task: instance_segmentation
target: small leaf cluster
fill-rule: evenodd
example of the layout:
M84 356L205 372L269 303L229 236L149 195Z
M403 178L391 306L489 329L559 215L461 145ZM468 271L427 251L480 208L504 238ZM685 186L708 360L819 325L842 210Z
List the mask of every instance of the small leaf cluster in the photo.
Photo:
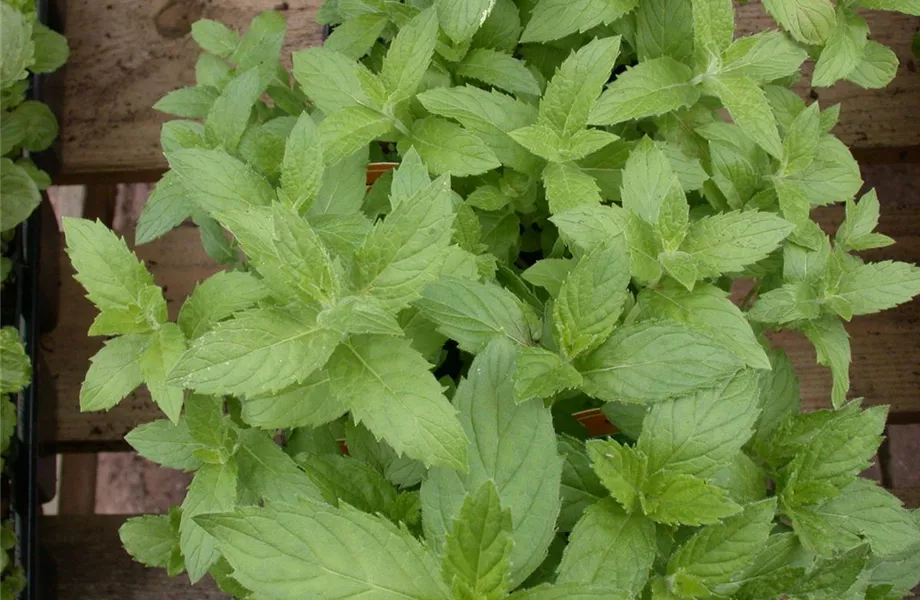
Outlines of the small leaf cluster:
M891 77L867 39L842 62L839 37L856 27L851 4L826 11L822 2L766 3L783 29L735 39L733 5L718 0L389 2L338 0L325 4L319 19L336 26L324 46L293 52L293 79L281 65L285 20L271 11L256 18L243 35L207 19L193 25L192 35L205 52L196 65L197 85L169 93L156 107L182 118L165 124L161 140L170 169L152 193L138 226L137 243L152 241L191 217L209 255L228 268L200 282L173 317L149 270L102 223L65 219L68 252L89 299L101 310L89 334L110 336L88 371L79 399L84 410L106 410L143 384L168 418L139 426L126 439L141 455L164 466L195 472L186 500L169 514L130 519L121 530L123 544L136 560L198 581L208 574L237 598L500 599L901 598L918 582L920 520L888 492L858 477L878 448L887 411L848 398L850 351L844 321L906 302L920 292L920 268L899 261L867 262L857 252L893 243L877 229L880 205L873 191L861 196L858 164L832 131L840 109L808 105L788 89L810 55L822 77L882 85ZM833 373L832 409L804 414L792 364L764 333L781 329L801 330ZM588 439L572 413L600 407L619 432L608 439ZM812 218L812 209L842 203L847 216L832 240ZM387 158L399 165L367 188L367 165ZM738 304L731 299L740 279L751 292Z

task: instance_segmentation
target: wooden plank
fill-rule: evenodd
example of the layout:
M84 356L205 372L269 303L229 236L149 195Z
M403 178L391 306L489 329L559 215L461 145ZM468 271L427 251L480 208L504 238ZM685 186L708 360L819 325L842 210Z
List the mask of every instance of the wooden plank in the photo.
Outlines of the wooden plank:
M57 410L43 414L47 431L52 432L52 446L59 450L86 451L124 448L122 436L137 425L163 416L152 403L145 388L140 388L108 413L80 413L79 408L79 389L91 357L102 345L101 338L87 338L86 333L97 311L83 298L83 290L72 278L69 262L63 258L61 297L66 301L59 328L42 339L52 372L58 397ZM920 367L920 303L914 302L877 315L858 317L848 324L853 352L851 397L865 397L866 404L890 404L893 422L920 421ZM196 227L183 226L155 242L138 248L138 253L148 264L158 284L165 287L171 317L175 317L179 307L196 282L215 272L218 268L202 251ZM896 246L864 253L870 260L893 259L915 262L920 258L920 204L907 198L886 198L879 229L897 240ZM786 349L800 378L804 405L809 410L829 406L831 379L829 370L816 364L813 347L801 334L790 332L773 333L774 343ZM844 215L841 206L815 210L815 215L827 231L834 231Z
M906 488L904 489L894 489L890 490L894 495L901 499L905 506L906 507L912 509L916 509L920 508L920 488Z
M92 515L95 511L98 454L92 453L82 453L80 454L65 454L61 456L62 463L61 470L58 515Z
M116 599L147 600L163 600L175 598L194 598L198 600L230 599L228 595L221 593L211 578L207 576L192 588L187 576L168 577L164 569L146 567L133 561L123 549L118 536L118 528L127 517L121 515L89 516L44 516L39 523L39 536L44 552L54 570L43 568L40 582L42 597L59 600Z
M313 20L322 0L294 0L279 3L274 0L251 0L140 2L129 0L67 0L64 30L71 44L71 57L60 77L62 130L59 150L62 167L58 182L80 182L106 179L119 182L154 181L166 166L159 145L159 127L168 117L151 110L151 106L168 91L194 82L194 66L199 51L188 34L191 22L199 18L212 18L238 28L245 26L254 15L271 7L283 11L289 22L284 56L288 63L291 50L321 43L321 29ZM867 13L873 38L893 48L902 62L895 80L884 90L864 90L847 83L828 89L812 90L806 85L797 89L804 96L817 97L824 107L843 101L842 118L836 132L863 157L886 148L874 158L881 160L905 160L920 155L920 103L913 101L920 93L920 76L910 50L911 40L920 23L919 18L890 13ZM738 34L776 27L758 2L738 7Z
M59 151L61 160L60 182L90 181L108 178L113 181L154 181L165 166L159 143L160 125L170 118L151 109L152 105L170 90L194 83L194 66L200 51L189 34L191 23L200 18L211 18L240 29L259 13L272 9L281 11L288 18L287 43L283 53L288 61L292 50L321 43L321 27L315 23L315 14L323 0L223 0L216 2L201 0L171 0L164 2L138 2L134 0L66 0L64 29L71 48L70 60L61 74L61 130Z

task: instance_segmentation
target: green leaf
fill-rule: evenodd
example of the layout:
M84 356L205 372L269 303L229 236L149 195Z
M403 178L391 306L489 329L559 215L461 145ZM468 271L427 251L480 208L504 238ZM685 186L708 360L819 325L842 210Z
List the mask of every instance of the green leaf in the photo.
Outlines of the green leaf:
M591 109L609 77L620 50L620 36L615 36L593 40L568 57L560 67L548 85L540 103L539 122L547 125L564 137L569 137L585 127L588 122Z
M435 4L440 25L449 38L457 44L461 44L471 38L488 18L495 4L495 0L476 0L472 2L460 0L438 0Z
M763 3L767 11L783 29L790 33L794 39L804 44L823 45L830 35L836 22L834 8L828 0L767 0Z
M41 201L40 191L26 170L15 164L10 159L0 159L0 186L3 190L3 202L0 206L0 231L8 231L26 220L38 206Z
M422 462L403 456L398 456L395 451L386 443L375 438L373 434L364 426L351 421L346 424L345 441L349 451L349 455L360 461L366 462L384 475L388 481L400 488L409 488L418 485L427 471Z
M526 346L531 343L530 329L520 302L514 294L496 285L452 278L443 278L430 283L422 289L421 299L413 303L425 317L437 325L438 331L456 341L463 350L475 354L481 351L495 337L506 337L518 345Z
M639 294L637 301L644 319L663 319L677 323L684 323L728 349L752 368L769 369L770 363L763 348L760 344L742 312L728 297L727 293L719 288L708 284L699 284L691 291L681 286L666 283L658 287L645 289Z
M677 325L651 323L620 327L605 343L591 353L578 359L574 364L585 379L584 391L590 395L606 401L654 402L713 385L720 379L737 371L744 364L727 350L694 331Z
M711 484L703 479L683 474L673 474L663 471L650 477L643 486L641 500L643 510L647 516L658 522L669 525L698 525L715 523L738 512L742 509L731 499L726 491Z
M304 299L316 301L324 306L329 306L335 303L340 293L340 282L332 264L332 260L318 235L312 229L306 219L277 202L273 207L273 237L282 275L290 286L301 294Z
M783 140L783 172L790 174L802 171L808 167L815 158L820 134L820 120L818 104L813 104L798 115L790 126Z
M734 35L734 9L732 3L727 0L693 0L692 5L692 15L695 44L717 55L727 48L732 42Z
M838 551L844 551L860 544L863 540L868 541L874 554L882 557L904 552L920 543L920 526L903 506L900 500L869 480L858 478L842 490L840 495L820 505L797 509L791 514L794 529L806 548L822 556L831 557Z
M135 245L141 245L153 241L177 227L191 216L192 207L188 201L185 191L176 174L170 171L163 176L149 195L138 220L135 238Z
M623 592L602 587L590 587L579 584L553 585L548 584L543 584L532 588L520 591L508 596L508 600L627 600L628 596Z
M865 568L869 554L869 547L867 543L853 548L830 559L820 559L816 560L807 574L794 589L795 596L805 598L841 598L856 583Z
M295 210L302 211L310 208L319 192L323 175L323 151L318 131L310 115L305 112L298 117L297 122L286 141L284 156L281 168L281 198Z
M246 70L257 66L271 77L277 71L279 55L283 44L286 25L285 17L279 12L269 10L257 15L250 23L239 44L229 59L238 64L240 70Z
M323 237L316 217L323 215L345 215L353 221L345 220L338 223L355 223L354 219L367 224L363 229L369 231L371 225L354 213L359 211L366 194L366 173L369 156L369 147L365 147L335 164L326 167L316 200L311 204L307 212L311 219L311 223Z
M563 0L540 0L536 4L521 38L521 43L534 42L546 42L559 39L577 32L584 32L602 23L609 23L633 10L638 3L634 0L616 0L611 2L600 0L576 0L575 2Z
M851 359L849 336L840 320L830 315L822 318L809 321L802 326L802 330L815 347L817 355L817 362L822 365L831 368L833 383L831 398L834 406L838 407L843 405L850 385L849 374L849 367Z
M513 376L515 397L519 402L534 398L548 398L561 391L578 387L582 382L581 374L557 354L540 348L526 347L519 350L516 362L516 368Z
M425 547L405 529L397 527L381 517L370 515L349 507L335 508L318 503L308 502L295 505L273 504L263 507L247 507L230 514L201 516L197 520L217 541L223 555L234 569L234 577L246 587L280 600L294 600L309 595L365 596L388 600L447 600L449 594L441 582L436 563Z
M239 43L239 36L223 24L209 19L200 19L192 24L191 29L192 39L204 50L222 58L229 58L235 51Z
M322 328L315 323L315 318L307 312L300 313L273 307L251 309L236 314L233 319L219 323L216 327L193 341L190 347L170 373L169 381L206 394L251 395L281 390L292 384L304 381L311 373L324 365L339 341L339 334Z
M693 55L693 36L692 2L688 0L648 0L639 2L635 14L636 23L635 46L640 63L666 56L681 62L689 62Z
M190 340L195 339L211 329L219 322L265 298L267 291L260 281L252 275L245 272L221 271L198 283L180 310L177 322L185 335Z
M511 537L512 524L510 512L502 509L501 500L493 482L487 480L478 490L467 495L453 523L452 532L446 537L443 571L444 580L452 587L454 597L497 600L505 596L509 588L510 557L513 543Z
M385 93L379 80L363 65L344 55L326 48L315 47L293 52L293 75L309 98L324 115L331 115L346 108L361 107L381 110Z
M782 146L775 119L763 91L753 79L743 75L716 75L704 79L704 91L718 97L728 111L734 121L751 139L772 156L782 158Z
M527 68L523 62L506 53L486 48L471 50L456 67L456 73L463 77L479 81L508 92L538 96L541 92L540 86L534 76Z
M274 190L268 182L244 163L222 150L214 149L188 148L166 153L166 157L172 170L177 176L183 188L197 206L209 214L220 211L243 210L256 206L271 204L275 198Z
M807 52L783 33L779 31L764 31L755 34L738 38L724 51L722 58L722 73L732 75L742 75L762 85L795 74L808 56Z
M601 199L596 181L576 165L572 163L551 162L544 170L542 176L550 209L553 214L586 205L593 206L600 204Z
M560 290L563 282L567 274L571 271L575 263L572 259L564 259L548 258L539 260L523 272L521 275L524 280L533 285L546 289L552 297L558 296Z
M386 336L354 336L334 353L327 366L333 392L348 407L356 421L362 423L378 437L386 440L397 452L422 461L428 466L439 465L459 469L467 468L466 437L452 407L444 396L437 381L431 373L430 366L420 354L411 348L408 341Z
M24 135L19 143L24 149L35 152L45 150L51 146L58 133L58 123L54 114L48 106L40 102L28 100L22 103L15 109L16 118L24 129Z
M153 106L154 110L179 117L190 119L202 119L207 117L213 105L220 94L219 90L209 86L182 87L168 93Z
M321 326L346 334L361 334L365 333L402 336L403 332L391 311L387 310L378 302L372 298L357 296L345 297L335 305L321 312L316 319Z
M205 123L205 136L209 143L215 146L219 146L230 152L234 152L237 148L249 123L250 114L254 105L264 90L264 86L260 79L259 68L252 68L238 75L227 84L209 110Z
M920 292L920 270L912 264L894 261L883 261L875 263L868 263L844 272L838 283L836 294L849 302L855 315L869 314L882 311L909 301Z
M759 295L757 301L748 313L748 318L752 320L765 323L782 324L804 319L816 319L820 313L820 306L813 287L807 282L798 282L790 284L786 284L781 287Z
M561 532L571 532L588 507L609 495L594 472L586 449L585 442L566 435L559 435L558 440L558 449L564 460L561 484L562 505L558 521L558 527Z
M534 171L538 164L537 159L510 137L507 133L531 124L536 118L536 111L532 106L513 99L497 91L489 92L470 86L463 87L437 88L419 94L418 99L426 109L434 114L454 119L461 123L466 130L473 133L487 145L501 162L523 173Z
M182 511L179 529L181 551L192 583L197 583L220 556L217 547L217 541L198 524L195 516L232 510L236 506L237 496L237 471L235 461L224 464L206 464L198 470L188 489L187 494L182 504Z
M270 430L297 427L317 427L341 417L347 410L341 401L332 392L329 376L324 369L315 372L303 382L276 394L263 395L247 398L242 404L241 420L252 426Z
M692 82L693 74L689 67L667 56L642 61L619 75L603 94L591 110L589 122L594 125L610 125L636 119L664 114L696 103L700 97L699 88Z
M125 437L125 441L143 457L164 467L186 471L198 470L202 465L201 461L195 456L195 451L206 447L192 436L185 419L181 417L176 425L166 419L161 419L140 425L128 433Z
M307 500L321 500L322 496L319 489L284 451L272 439L273 432L264 432L254 429L246 429L239 433L239 449L234 457L238 468L239 485L252 493L254 498L264 501L289 503L293 504Z
M452 195L449 178L445 176L436 180L409 199L403 200L382 222L378 223L355 254L354 288L379 299L386 308L402 308L417 298L424 285L436 278L444 252L451 242L452 208Z
M632 513L639 505L646 472L647 457L632 446L624 446L612 439L605 440L592 440L587 442L587 451L594 470L603 485L628 513Z
M637 449L647 456L647 472L651 475L663 471L709 478L731 461L751 435L758 415L757 407L759 398L758 379L749 371L744 371L713 389L703 390L691 395L654 404L645 417Z
M645 136L631 152L623 170L623 178L621 192L623 207L640 217L649 224L657 223L666 197L676 182L667 155L649 138Z
M0 62L0 88L5 89L16 82L27 77L26 69L30 67L34 60L35 47L32 38L32 23L25 15L11 5L4 3L0 10L0 54L3 58Z
M673 554L668 562L667 571L669 575L681 575L695 578L708 589L728 582L751 563L763 547L772 528L776 503L774 498L749 505L739 514L727 518L724 522L702 528Z
M17 329L11 326L0 328L0 393L5 394L17 393L29 385L31 379L32 371L28 356L22 343L19 338L19 333Z
M370 51L381 35L389 20L386 14L363 14L349 19L337 26L324 42L324 47L342 54L354 60L359 60Z
M149 343L139 359L141 373L153 400L173 423L178 423L184 397L184 391L179 387L174 387L167 384L167 375L185 351L187 347L185 336L178 325L171 323L165 323L161 328L151 334Z
M401 28L391 43L380 72L380 78L388 93L388 103L393 106L414 95L431 61L438 35L438 19L436 11L432 8L421 12Z
M51 73L62 67L69 57L70 52L66 37L39 22L33 23L32 40L35 46L33 63L28 69L33 73Z
M742 212L734 211L703 218L691 224L687 235L680 248L695 258L700 267L700 275L704 277L714 276L723 273L736 272L767 257L791 233L793 225L771 213L750 210Z
M836 11L836 24L818 58L812 78L812 86L827 87L844 78L858 66L864 55L868 32L868 27L864 19L841 8Z
M448 173L454 176L477 175L496 168L501 164L496 155L482 139L451 122L435 117L429 117L416 121L413 126L409 140L434 175Z
M107 341L101 350L90 359L90 365L80 390L80 411L110 410L128 394L143 383L144 379L140 363L140 359L148 341L147 335L124 335Z
M397 491L374 466L350 456L326 454L320 456L298 457L311 480L321 491L323 499L331 505L341 507L346 504L367 513L379 513L396 523L406 520L406 514L400 514L400 498Z
M574 358L592 350L605 341L611 334L619 318L628 294L627 287L630 279L629 258L624 238L618 237L586 254L566 276L553 308L553 321L556 339L566 356Z
M318 129L324 150L323 159L327 165L333 165L357 152L371 142L389 132L393 126L392 118L374 109L363 106L350 106L328 116L319 124Z
M511 511L513 548L511 556L510 589L520 585L543 560L547 548L553 537L560 506L559 490L562 462L557 453L550 411L539 401L515 402L512 377L514 371L515 347L508 340L497 339L475 358L469 372L469 378L460 383L454 400L469 441L469 472L465 474L445 468L432 469L422 485L421 498L426 539L436 552L442 553L446 536L461 508L465 495L479 489L488 479L494 482L504 509Z
M638 594L644 587L657 552L654 523L639 513L627 514L613 499L607 498L590 507L572 532L559 568L557 584L599 585L626 592L630 597Z
M499 50L511 51L515 50L522 31L521 18L518 8L512 0L496 0L489 14L474 36L472 43L473 47L480 47L493 48Z
M887 246L893 244L894 240L882 234L873 233L878 225L880 207L876 192L873 188L863 196L858 203L847 199L846 206L846 218L837 231L835 240L837 244L846 250L863 250Z
M561 237L576 256L590 251L612 239L621 236L625 236L627 227L627 219L625 211L616 206L600 206L584 205L555 214L550 219L559 229Z
M179 536L173 525L171 515L145 515L127 519L119 528L118 532L121 543L129 554L137 561L149 567L167 567L173 552L178 552Z
M892 50L870 39L863 50L862 59L853 70L847 74L846 79L851 82L866 89L882 88L888 85L895 77L899 63L899 59Z

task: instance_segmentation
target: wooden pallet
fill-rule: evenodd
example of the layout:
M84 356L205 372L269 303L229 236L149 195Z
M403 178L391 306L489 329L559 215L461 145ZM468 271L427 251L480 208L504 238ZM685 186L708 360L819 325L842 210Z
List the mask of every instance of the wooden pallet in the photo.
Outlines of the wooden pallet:
M166 166L159 144L160 125L169 118L149 108L170 90L194 83L194 65L199 51L189 36L191 23L198 18L211 18L242 29L260 11L274 8L284 13L289 23L284 57L289 63L290 51L321 43L321 29L313 20L322 0L223 0L215 2L200 0L169 0L165 2L137 2L133 0L68 0L62 17L72 50L70 60L55 83L61 99L60 182L98 182L101 178L116 182L154 181ZM841 123L835 132L864 160L894 161L920 158L920 103L911 100L920 97L920 75L910 49L912 38L920 25L920 18L890 13L866 13L874 38L895 50L901 62L897 77L887 89L866 91L845 82L830 89L813 89L804 84L796 88L803 97L817 98L824 107L843 102ZM738 33L747 33L776 27L757 1L738 7Z

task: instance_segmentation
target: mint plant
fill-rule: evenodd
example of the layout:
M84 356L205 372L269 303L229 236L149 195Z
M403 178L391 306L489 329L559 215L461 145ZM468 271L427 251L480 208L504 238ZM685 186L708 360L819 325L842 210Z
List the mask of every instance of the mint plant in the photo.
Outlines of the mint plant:
M41 202L41 191L52 185L50 176L35 165L27 153L49 149L58 131L57 119L46 105L33 100L26 100L30 74L50 73L61 67L70 53L65 38L37 21L35 3L31 0L3 0L0 4L0 287L6 286L13 271L13 261L7 256L17 226L28 218ZM17 423L17 408L13 396L28 386L31 380L31 364L15 327L3 327L0 331L0 477L7 479L10 456ZM15 562L16 532L5 512L0 529L0 600L13 600L26 585L22 567Z
M839 108L808 105L788 89L809 57L816 59L816 86L844 79L868 86L884 85L894 75L888 51L870 41L854 5L768 2L782 29L734 39L732 5L723 1L573 2L339 2L325 4L319 20L335 26L324 46L293 53L293 82L279 61L285 22L275 12L258 16L243 37L214 21L198 21L191 32L202 49L195 86L169 93L156 107L183 118L165 124L161 138L170 169L154 190L138 224L138 244L156 238L190 217L198 223L206 252L229 268L199 283L172 322L162 292L125 243L99 222L65 220L68 251L88 296L101 311L89 334L111 336L93 360L79 399L84 410L107 410L143 383L168 418L139 426L126 439L141 455L164 466L196 473L183 503L168 514L130 518L120 530L125 548L140 562L200 581L207 573L236 598L379 598L452 599L901 598L920 580L920 519L876 483L859 478L880 444L887 411L848 398L850 351L844 321L908 301L920 291L920 269L902 262L867 262L856 253L893 243L876 229L880 207L874 191L854 200L862 185L856 161L832 134ZM794 367L765 331L801 330L833 373L832 408L803 414ZM619 433L590 440L571 414L600 406ZM832 239L810 218L812 208L845 202L846 219ZM367 163L394 157L400 164L366 190ZM753 287L737 305L729 297L739 279Z

